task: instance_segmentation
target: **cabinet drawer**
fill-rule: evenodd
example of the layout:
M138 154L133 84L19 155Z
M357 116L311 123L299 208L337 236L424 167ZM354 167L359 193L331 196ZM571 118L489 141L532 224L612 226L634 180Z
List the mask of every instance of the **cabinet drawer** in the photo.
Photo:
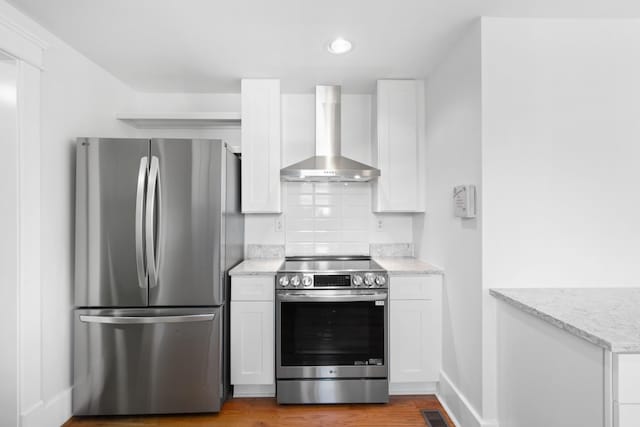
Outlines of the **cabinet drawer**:
M615 427L636 427L640 425L640 404L622 404L617 406L617 413L615 417Z
M640 354L621 354L617 356L617 387L616 387L614 399L622 404L629 403L640 404Z
M231 301L273 301L274 299L275 276L244 276L240 277L232 277L231 296Z
M389 278L390 296L390 300L439 300L441 296L441 276L437 275L403 276L392 276Z

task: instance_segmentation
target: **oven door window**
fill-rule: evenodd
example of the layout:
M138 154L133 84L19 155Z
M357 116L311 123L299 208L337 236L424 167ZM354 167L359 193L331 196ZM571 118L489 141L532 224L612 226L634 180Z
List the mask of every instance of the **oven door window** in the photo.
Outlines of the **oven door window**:
M281 302L281 366L325 366L384 365L384 345L385 307L372 301L365 302Z

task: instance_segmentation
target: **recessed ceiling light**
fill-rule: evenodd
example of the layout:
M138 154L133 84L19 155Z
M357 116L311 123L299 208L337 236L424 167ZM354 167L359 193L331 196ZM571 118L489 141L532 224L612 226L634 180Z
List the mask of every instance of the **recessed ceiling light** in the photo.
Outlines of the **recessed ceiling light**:
M328 52L335 54L343 54L351 51L352 47L352 43L344 38L339 37L334 40L328 45Z

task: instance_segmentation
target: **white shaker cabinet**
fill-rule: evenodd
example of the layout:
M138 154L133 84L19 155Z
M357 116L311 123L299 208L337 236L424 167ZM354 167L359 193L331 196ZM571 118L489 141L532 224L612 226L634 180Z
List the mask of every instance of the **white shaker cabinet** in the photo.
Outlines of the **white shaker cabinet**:
M613 405L613 427L631 427L640 426L640 354L612 354L613 367L612 371L613 383L613 391L612 395Z
M230 333L231 347L231 382L234 386L234 396L244 396L272 395L275 388L274 355L275 351L274 328L274 276L232 276Z
M373 149L373 164L381 170L381 176L373 182L373 212L424 212L424 172L420 161L424 152L425 124L425 113L424 82L415 80L379 80L377 84L376 97L376 122Z
M280 182L281 154L281 106L280 81L275 79L243 79L241 83L241 111L242 191L242 213L281 213L281 186Z
M391 275L390 280L390 330L389 334L390 344L390 379L390 394L406 394L434 392L439 376L441 364L442 340L442 308L441 295L442 279L441 275L399 276Z

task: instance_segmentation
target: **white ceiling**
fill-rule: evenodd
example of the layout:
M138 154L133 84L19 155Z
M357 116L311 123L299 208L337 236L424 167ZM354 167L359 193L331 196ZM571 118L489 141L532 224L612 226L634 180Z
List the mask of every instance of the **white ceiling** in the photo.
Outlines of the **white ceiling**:
M284 92L310 92L315 83L343 84L345 92L371 92L375 78L420 78L425 77L441 55L477 16L568 17L640 17L640 2L634 0L225 0L8 0L13 4L88 57L137 90L155 92L238 92L240 77L281 77ZM326 49L327 42L339 35L353 41L354 51L344 56L330 55Z

